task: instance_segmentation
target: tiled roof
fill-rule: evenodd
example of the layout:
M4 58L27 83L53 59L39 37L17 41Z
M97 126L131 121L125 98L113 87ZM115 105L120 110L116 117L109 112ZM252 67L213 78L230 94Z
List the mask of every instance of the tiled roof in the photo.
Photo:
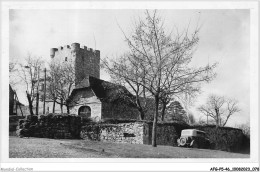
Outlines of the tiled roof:
M82 90L86 90L90 88L92 89L95 94L100 100L104 102L104 101L109 102L113 102L118 101L116 102L122 101L130 105L133 104L135 97L123 86L111 83L91 76L87 76L89 77L84 78L75 88L72 92L69 99L73 99L73 97L78 91Z

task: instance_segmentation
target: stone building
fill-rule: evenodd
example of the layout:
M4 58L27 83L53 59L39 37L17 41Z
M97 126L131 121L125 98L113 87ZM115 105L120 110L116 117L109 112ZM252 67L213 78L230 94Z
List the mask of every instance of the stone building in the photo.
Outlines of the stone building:
M79 43L74 43L70 45L72 46L67 45L58 47L59 48L51 48L50 51L50 55L53 61L57 60L66 61L70 61L74 62L75 66L75 85L76 85L86 77L89 75L99 79L100 77L100 51L98 50L94 50L91 48L87 48L86 46L82 46L81 47Z
M90 117L96 120L105 119L139 119L139 113L134 104L135 98L125 87L108 82L88 75L85 79L80 82L72 92L69 99L70 109L71 114L77 114L83 117Z
M15 98L15 93L11 86L9 84L9 115L13 115L14 104Z
M24 105L21 103L19 101L16 93L13 89L9 83L9 113L10 117L12 115L22 115L23 117L22 107L24 110ZM17 109L19 108L20 110Z
M68 101L70 108L70 113L79 115L83 117L89 117L98 120L110 118L117 119L139 119L139 114L138 110L134 106L134 97L125 87L108 82L100 79L100 50L94 50L85 46L82 46L78 43L74 43L70 45L72 46L67 45L57 48L50 48L50 55L53 61L57 60L66 61L70 61L74 63L75 67L75 87L72 92L70 96Z

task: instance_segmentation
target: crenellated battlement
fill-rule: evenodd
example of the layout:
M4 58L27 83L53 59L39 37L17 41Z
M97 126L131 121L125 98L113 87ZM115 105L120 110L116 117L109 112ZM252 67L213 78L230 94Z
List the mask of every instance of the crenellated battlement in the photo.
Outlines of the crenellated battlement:
M60 60L69 61L73 61L75 66L75 81L76 85L87 76L92 76L98 78L100 77L100 52L101 51L86 47L88 46L81 45L78 43L73 43L70 45L59 46L58 48L51 48L50 51L50 57L55 61L56 59Z
M54 58L55 54L60 53L62 52L60 51L67 51L76 52L89 53L93 53L93 55L97 56L95 57L100 57L100 52L99 50L95 50L91 48L86 47L88 46L81 45L78 43L74 43L70 45L59 46L58 48L51 48L50 50L50 54L51 58Z

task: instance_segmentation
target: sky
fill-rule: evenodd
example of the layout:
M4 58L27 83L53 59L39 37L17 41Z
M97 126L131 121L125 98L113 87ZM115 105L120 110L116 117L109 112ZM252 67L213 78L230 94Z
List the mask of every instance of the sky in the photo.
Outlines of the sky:
M204 66L218 61L218 66L216 69L217 77L210 83L202 85L202 92L194 101L193 106L189 107L198 120L201 115L195 110L198 106L204 104L209 94L215 94L238 100L241 111L233 116L231 118L227 125L232 126L237 124L249 122L250 112L250 64L250 15L249 10L234 10L230 9L226 10L188 10L158 10L159 14L164 18L165 24L165 28L167 32L186 29L189 24L190 33L195 29L197 25L201 26L199 34L199 42L191 64L193 66ZM22 9L20 10L10 10L9 15L9 32L10 36L9 49L10 61L14 60L19 61L26 57L29 52L36 56L42 57L46 61L50 61L50 48L55 48L61 46L68 45L77 42L90 48L96 49L101 51L101 58L113 58L123 53L128 49L119 25L128 36L133 28L133 24L136 19L144 17L144 10L68 10L30 10ZM27 104L25 96L25 91L23 87L17 87L18 97L22 103ZM105 71L101 70L101 79L109 81L109 76Z

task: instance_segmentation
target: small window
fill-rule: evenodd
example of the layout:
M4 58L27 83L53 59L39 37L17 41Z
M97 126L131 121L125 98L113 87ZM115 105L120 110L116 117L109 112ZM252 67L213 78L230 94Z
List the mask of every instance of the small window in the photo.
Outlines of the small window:
M135 137L135 134L131 133L123 133L124 137Z
M67 57L65 57L65 61L67 61Z

